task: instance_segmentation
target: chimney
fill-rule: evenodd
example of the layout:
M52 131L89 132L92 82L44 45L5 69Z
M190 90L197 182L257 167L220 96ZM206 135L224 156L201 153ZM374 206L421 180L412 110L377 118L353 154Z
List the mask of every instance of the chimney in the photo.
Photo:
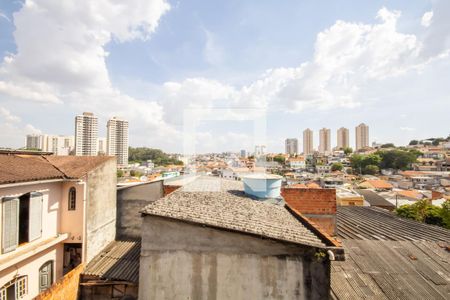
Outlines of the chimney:
M336 235L336 189L310 188L291 188L287 187L281 189L281 194L288 205L302 214L307 218L320 227L321 230L332 236Z

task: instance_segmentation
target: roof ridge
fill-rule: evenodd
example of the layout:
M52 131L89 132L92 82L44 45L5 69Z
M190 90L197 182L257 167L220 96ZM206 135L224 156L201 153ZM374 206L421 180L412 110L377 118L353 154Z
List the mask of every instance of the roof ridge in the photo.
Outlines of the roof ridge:
M42 158L46 161L53 167L58 171L63 174L63 178L64 177L63 179L67 179L71 178L68 175L55 165L46 158L45 156L41 155Z

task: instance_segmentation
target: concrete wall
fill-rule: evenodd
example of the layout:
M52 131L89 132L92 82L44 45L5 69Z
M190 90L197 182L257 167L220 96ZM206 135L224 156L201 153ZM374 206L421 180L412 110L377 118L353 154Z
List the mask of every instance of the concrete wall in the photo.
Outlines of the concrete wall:
M139 299L328 299L330 282L330 263L325 255L324 259L318 258L317 249L310 247L273 241L234 232L219 230L153 216L145 216L143 220L139 286Z
M86 225L86 251L85 262L87 263L109 243L115 239L116 229L116 184L117 180L116 175L116 159L110 159L102 165L88 173L87 178L87 198L85 211Z
M116 235L118 239L127 238L139 238L141 235L141 228L142 220L140 212L147 204L159 199L164 196L163 185L163 181L156 181L153 182L142 184L121 188L117 190L117 231Z

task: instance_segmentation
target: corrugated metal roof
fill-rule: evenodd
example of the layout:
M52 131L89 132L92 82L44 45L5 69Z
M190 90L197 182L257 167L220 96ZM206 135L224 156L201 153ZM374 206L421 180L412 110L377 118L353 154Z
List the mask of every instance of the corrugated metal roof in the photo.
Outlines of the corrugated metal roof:
M345 239L343 243L346 253L346 261L333 261L331 271L331 295L333 299L449 299L449 292L450 284L448 280L450 276L449 268L450 258L449 253L435 242L427 241L385 241L363 240L351 240Z
M450 255L448 250L450 238L450 230L398 217L388 211L379 208L369 207L338 207L337 214L337 230L342 242L346 255L345 261L333 261L331 271L331 298L336 299L449 299L450 283Z
M87 275L96 276L104 280L115 280L126 281L134 283L138 283L139 277L139 265L141 242L137 240L127 240L125 241L113 241L95 257L89 263L84 270L83 275Z
M383 209L375 207L358 207L342 206L337 208L337 228L338 236L343 239L389 240L396 240L400 241L409 240L411 241L418 240L439 241L446 242L450 241L450 230L441 227L420 223L409 219L398 217L393 213Z

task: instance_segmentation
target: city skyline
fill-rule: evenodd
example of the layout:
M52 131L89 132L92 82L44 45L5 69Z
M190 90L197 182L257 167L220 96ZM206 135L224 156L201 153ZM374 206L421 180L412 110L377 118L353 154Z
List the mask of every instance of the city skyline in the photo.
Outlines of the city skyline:
M58 135L71 133L71 116L85 110L97 112L100 123L106 123L110 116L120 115L136 124L129 132L129 145L161 148L168 152L183 152L183 112L189 107L203 107L240 109L245 108L265 111L267 132L267 151L282 152L285 137L301 137L300 128L353 128L354 123L365 122L372 125L371 141L404 145L412 139L424 139L434 136L447 136L446 109L450 100L450 87L447 83L450 70L448 15L450 11L450 2L425 0L360 3L356 1L341 1L331 4L320 1L309 3L290 1L275 3L218 2L211 4L199 2L180 3L160 0L142 2L143 9L132 13L126 5L117 11L109 11L108 20L117 20L119 13L121 22L98 22L86 24L87 20L97 20L94 15L108 10L101 6L89 9L89 1L79 1L79 8L90 13L87 17L69 5L53 6L46 2L3 2L0 6L0 56L0 147L21 147L26 134L51 132ZM252 128L244 120L240 122L210 121L198 126L198 152L237 151L242 148L251 149ZM106 128L99 128L99 135L106 136ZM211 16L211 11L221 11L220 15Z

